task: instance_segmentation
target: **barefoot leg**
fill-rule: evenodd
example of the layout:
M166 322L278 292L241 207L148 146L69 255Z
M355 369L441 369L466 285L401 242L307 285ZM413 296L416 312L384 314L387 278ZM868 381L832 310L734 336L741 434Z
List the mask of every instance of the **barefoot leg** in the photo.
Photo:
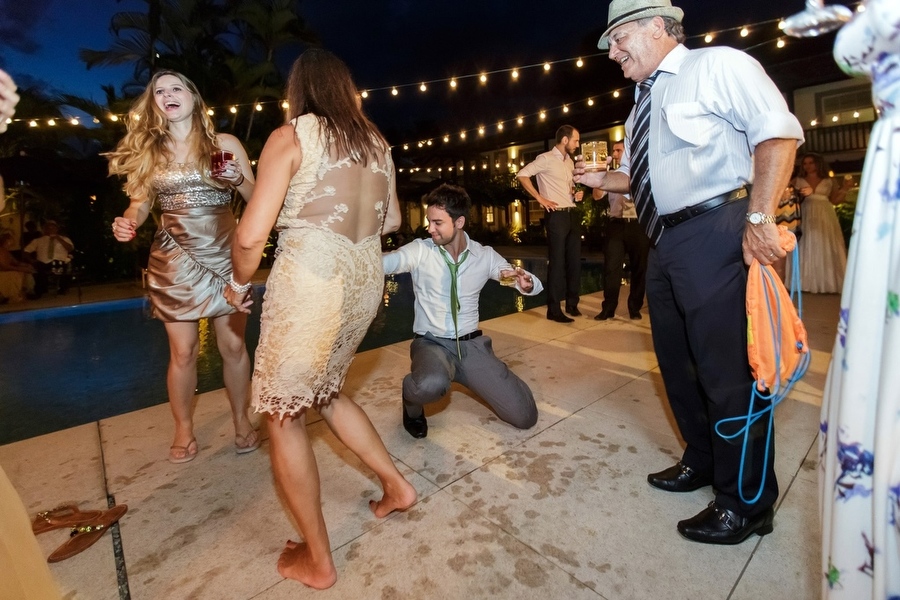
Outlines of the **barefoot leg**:
M271 416L268 423L271 445L271 459L274 475L284 494L291 512L305 541L298 544L289 542L278 563L278 570L283 576L295 579L315 589L324 589L334 584L337 576L332 558L329 539L321 509L319 477L315 458L306 429L305 412L298 416L281 419L276 416Z
M403 510L411 506L417 500L417 493L397 469L377 432L365 412L348 397L341 393L329 406L319 408L320 413L336 436L370 468L375 472L381 483L384 493L382 500L370 502L370 508L377 517L381 518L396 510Z

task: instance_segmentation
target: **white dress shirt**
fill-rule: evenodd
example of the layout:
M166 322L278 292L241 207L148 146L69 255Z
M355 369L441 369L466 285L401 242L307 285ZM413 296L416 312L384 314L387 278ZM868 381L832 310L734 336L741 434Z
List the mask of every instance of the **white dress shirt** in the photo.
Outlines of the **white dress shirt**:
M571 208L575 206L573 194L574 186L573 176L574 164L570 157L562 153L555 147L549 151L538 155L535 160L524 167L517 173L517 177L536 177L538 190L543 197L557 203L559 208Z
M66 263L70 262L71 258L69 252L60 241L54 240L49 236L42 236L31 241L22 251L26 253L36 253L36 259L42 263L48 264L55 260L61 261ZM67 236L58 235L59 238L71 246L72 242Z
M658 68L659 74L652 88L649 145L651 184L658 213L665 215L729 192L752 182L752 155L758 143L777 138L803 140L802 127L794 115L790 113L783 96L756 60L738 50L722 47L690 50L679 44L662 61ZM626 142L620 170L630 173L630 145L634 116L634 108L626 122Z
M437 245L430 238L415 240L392 252L383 255L383 266L386 274L411 273L415 296L415 315L413 329L416 334L423 335L429 332L436 337L455 338L450 299L450 271ZM460 307L457 317L459 337L477 331L479 322L479 300L481 290L489 279L499 280L500 271L514 268L493 249L472 240L463 232L466 238L466 248L457 260L458 264L463 254L469 253L458 269L458 296ZM541 282L530 272L534 288L526 294L516 283L516 289L524 295L533 296L539 294L543 289Z

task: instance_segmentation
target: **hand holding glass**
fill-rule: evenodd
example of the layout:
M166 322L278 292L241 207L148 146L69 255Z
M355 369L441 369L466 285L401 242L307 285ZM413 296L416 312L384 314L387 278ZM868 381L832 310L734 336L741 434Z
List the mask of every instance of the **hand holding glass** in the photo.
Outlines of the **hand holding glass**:
M234 155L231 151L223 150L217 150L211 154L211 172L214 178L220 176L224 168L227 161L234 161Z
M516 285L518 273L518 268L512 268L508 269L501 269L500 274L499 282L502 286L513 287Z

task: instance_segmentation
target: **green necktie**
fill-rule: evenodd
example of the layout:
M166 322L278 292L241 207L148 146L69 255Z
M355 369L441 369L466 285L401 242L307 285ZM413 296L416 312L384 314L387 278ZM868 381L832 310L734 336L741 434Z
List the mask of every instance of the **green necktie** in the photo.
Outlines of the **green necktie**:
M438 246L442 257L448 266L451 274L450 294L451 306L451 314L454 326L455 337L457 344L458 355L461 360L461 350L460 350L457 318L460 307L458 295L458 270L460 265L464 262L468 255L467 249L463 251L458 262L453 262L448 253L442 246Z

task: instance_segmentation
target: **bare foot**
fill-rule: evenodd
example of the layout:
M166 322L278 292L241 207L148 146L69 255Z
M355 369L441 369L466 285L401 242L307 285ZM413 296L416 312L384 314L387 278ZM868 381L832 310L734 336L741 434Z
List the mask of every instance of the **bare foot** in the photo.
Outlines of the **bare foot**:
M284 577L296 580L313 589L324 590L334 585L337 579L337 574L330 554L328 555L327 564L319 565L314 564L306 542L299 542L288 541L277 563L278 572Z
M380 501L370 500L369 505L370 509L376 517L381 518L386 516L395 510L400 511L406 510L416 502L417 498L417 493L414 487L410 484L401 475L400 479L395 486L385 486L384 495Z

